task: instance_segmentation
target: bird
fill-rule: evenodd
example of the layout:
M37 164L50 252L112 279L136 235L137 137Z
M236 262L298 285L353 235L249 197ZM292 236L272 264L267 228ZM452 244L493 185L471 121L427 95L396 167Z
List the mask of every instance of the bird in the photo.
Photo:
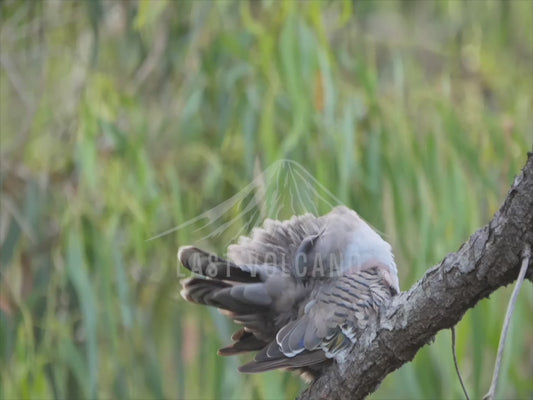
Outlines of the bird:
M255 373L278 369L297 370L308 380L317 379L332 362L344 363L349 352L360 336L376 319L380 311L400 291L397 268L390 245L353 210L345 206L337 206L325 215L318 216L308 213L282 221L267 218L261 227L254 228L249 236L241 236L236 243L228 246L227 259L193 246L180 247L178 253L179 261L195 275L183 280L181 294L184 299L193 303L215 307L242 327L232 335L233 344L219 350L220 355L227 356L256 351L253 360L239 367L241 373Z

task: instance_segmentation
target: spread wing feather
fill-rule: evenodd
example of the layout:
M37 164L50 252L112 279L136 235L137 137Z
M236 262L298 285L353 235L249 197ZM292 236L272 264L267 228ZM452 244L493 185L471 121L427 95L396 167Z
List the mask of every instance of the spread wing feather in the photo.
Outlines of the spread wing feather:
M284 221L280 221L269 219L265 220L263 227L253 229L251 237L240 237L238 243L229 246L228 251L228 258L237 264L244 265L273 265L288 273L292 271L294 267L294 262L299 248L303 240L310 236L316 235L320 230L322 224L321 219L310 214L306 214L299 216L293 216L290 220Z

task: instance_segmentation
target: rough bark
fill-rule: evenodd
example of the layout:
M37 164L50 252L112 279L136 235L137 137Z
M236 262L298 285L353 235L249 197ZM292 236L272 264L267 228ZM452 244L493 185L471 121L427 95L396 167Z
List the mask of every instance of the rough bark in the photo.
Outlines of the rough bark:
M526 165L516 179L503 204L489 224L475 232L457 252L448 254L440 264L430 269L409 291L400 293L382 313L375 329L364 332L350 354L347 363L342 367L335 363L300 395L300 399L333 399L362 398L374 391L386 375L413 359L418 350L430 342L438 331L452 327L460 321L467 310L499 288L515 281L519 273L522 253L526 243L533 247L533 153L529 153ZM533 267L531 261L526 276L531 281L533 276Z

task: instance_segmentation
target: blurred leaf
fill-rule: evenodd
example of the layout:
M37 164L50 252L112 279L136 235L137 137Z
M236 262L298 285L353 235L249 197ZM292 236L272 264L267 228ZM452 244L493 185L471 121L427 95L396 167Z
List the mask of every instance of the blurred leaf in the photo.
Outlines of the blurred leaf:
M81 238L78 231L74 229L67 233L68 237L66 260L66 271L71 282L76 292L81 309L83 333L84 338L86 342L85 352L87 372L79 375L78 378L88 379L85 395L87 397L95 397L98 386L98 351L97 328L97 305L90 279L83 255ZM78 370L82 368L80 364L79 358L72 359ZM68 352L68 357L71 357L71 352Z
M167 8L168 0L159 0L155 2L147 0L140 0L138 3L138 7L136 16L134 20L133 25L135 29L140 30L144 28L149 25L153 24L165 10Z
M20 238L21 231L19 226L13 218L10 218L6 237L3 241L0 250L0 263L2 267L1 269L7 268L7 267L13 256L18 242Z

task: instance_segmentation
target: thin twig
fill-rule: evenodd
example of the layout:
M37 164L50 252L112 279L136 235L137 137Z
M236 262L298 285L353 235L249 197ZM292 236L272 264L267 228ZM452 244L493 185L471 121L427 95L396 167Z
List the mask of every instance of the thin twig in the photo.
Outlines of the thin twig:
M482 400L493 400L495 397L499 377L503 354L503 352L512 315L519 292L527 271L531 255L531 248L526 244L523 254L522 263L519 275L508 306L500 339L497 356L494 369L491 385L489 390Z
M455 366L456 371L461 385L464 393L467 400L470 400L470 398L467 390L464 384L459 368L456 353L456 341L455 330L455 326L451 326L452 342L452 348L453 358Z

